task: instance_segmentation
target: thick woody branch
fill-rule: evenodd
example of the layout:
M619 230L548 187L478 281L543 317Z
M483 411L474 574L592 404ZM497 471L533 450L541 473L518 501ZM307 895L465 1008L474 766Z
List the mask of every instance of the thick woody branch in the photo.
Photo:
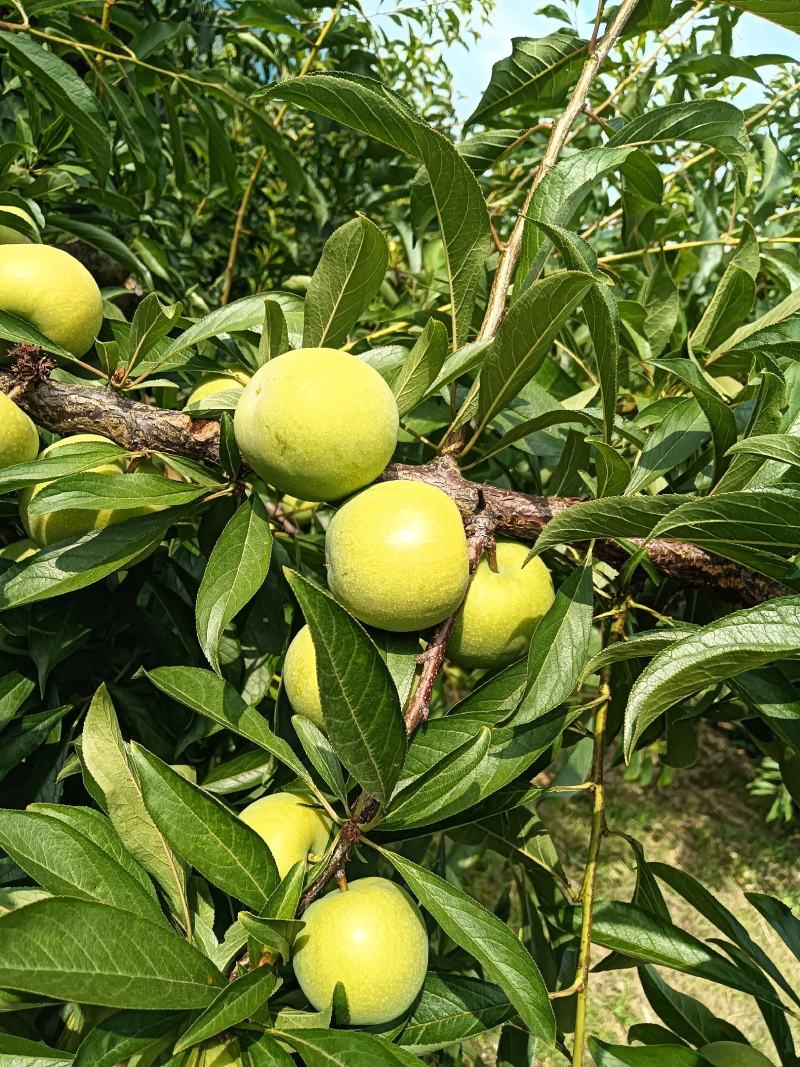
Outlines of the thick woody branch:
M42 427L60 433L90 432L100 434L133 451L155 451L169 453L212 464L219 463L219 424L216 420L193 419L186 415L134 401L111 387L78 386L46 380L21 380L18 371L0 371L0 391L23 390L15 395L16 402ZM581 502L577 499L530 496L495 486L482 485L464 478L453 459L444 456L431 463L417 466L394 464L388 467L381 478L425 481L442 489L453 498L467 521L475 514L481 493L496 522L496 530L524 541L534 541L548 521L564 509ZM740 565L717 557L701 548L681 542L653 541L646 546L648 558L662 574L684 585L712 589L748 605L786 594L785 587ZM596 556L618 566L628 557L612 540L597 543Z

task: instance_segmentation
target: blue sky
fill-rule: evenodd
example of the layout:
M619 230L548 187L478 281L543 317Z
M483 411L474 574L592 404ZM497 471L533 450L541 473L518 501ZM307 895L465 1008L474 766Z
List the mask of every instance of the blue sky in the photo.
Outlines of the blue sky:
M533 13L545 0L495 0L495 12L490 25L483 28L479 41L450 47L446 53L458 95L457 110L460 117L465 117L473 110L489 80L493 64L511 52L511 38L515 36L540 36L562 27L563 23ZM756 16L745 15L740 19L735 32L736 54L782 53L800 59L800 37ZM593 0L580 0L579 11L584 23L578 28L587 35L597 6ZM755 85L735 102L748 105L761 97L760 86ZM767 81L769 67L761 71Z

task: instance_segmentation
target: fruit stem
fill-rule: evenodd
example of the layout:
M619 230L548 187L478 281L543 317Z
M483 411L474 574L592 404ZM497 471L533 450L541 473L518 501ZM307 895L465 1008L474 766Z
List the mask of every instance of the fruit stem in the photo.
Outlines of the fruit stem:
M349 888L344 868L339 868L335 873L335 877L338 887L341 892L347 892Z

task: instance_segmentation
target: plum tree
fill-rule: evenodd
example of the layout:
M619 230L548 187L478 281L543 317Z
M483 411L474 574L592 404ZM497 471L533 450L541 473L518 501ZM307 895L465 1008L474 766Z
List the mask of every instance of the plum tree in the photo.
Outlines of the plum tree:
M82 356L92 345L99 331L103 315L102 296L93 276L77 259L64 250L46 244L0 244L0 310L8 312L32 324L48 338L78 356Z
M35 425L28 415L21 410L5 393L0 392L0 469L35 459L39 450L39 435Z
M466 539L460 513L451 499L438 488L421 482L399 481L376 484L348 501L336 513L328 528L325 544L328 584L336 599L358 619L373 626L396 632L422 630L441 622L459 606L466 592L469 574Z
M269 361L254 376L244 391L235 411L235 437L244 458L261 477L280 491L309 500L336 500L370 483L386 466L396 445L399 419L396 401L389 386L369 364L347 353L331 348L293 350Z
M316 656L310 629L307 625L301 628L288 647L284 661L282 680L288 698L295 712L308 718L320 728L324 728L324 720L316 671Z
M419 910L407 892L397 884L381 877L367 877L352 881L345 892L335 890L315 901L303 915L305 926L296 940L293 956L294 972L305 995L319 1011L335 1002L337 1009L351 1025L374 1025L386 1023L402 1014L414 1001L424 981L428 959L428 935Z
M510 663L526 654L534 629L552 603L554 596L552 582L547 566L538 557L525 564L530 550L519 542L499 541L496 546L496 571L492 570L489 560L485 558L479 564L456 622L448 646L448 657L455 663L468 668L494 668Z
M327 847L332 827L331 820L314 806L310 798L289 792L278 792L270 794L251 803L241 811L240 818L259 834L269 847L281 877L285 877L291 867L297 862L306 863L310 854L321 856Z

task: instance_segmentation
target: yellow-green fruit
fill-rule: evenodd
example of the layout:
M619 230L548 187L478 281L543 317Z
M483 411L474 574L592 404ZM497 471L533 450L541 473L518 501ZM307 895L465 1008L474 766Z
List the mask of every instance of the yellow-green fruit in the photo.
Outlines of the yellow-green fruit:
M289 494L282 496L281 505L284 515L297 525L306 525L310 523L316 510L321 506L318 502L303 500Z
M0 551L0 559L9 560L13 562L20 562L34 555L39 551L39 547L31 540L27 538L5 546Z
M67 509L39 515L29 515L30 502L49 482L41 482L23 491L19 495L20 518L26 531L36 544L43 548L60 541L84 535L92 530L99 529L157 510L156 506L144 506L140 508L123 510L103 509L99 510L77 509ZM57 441L42 452L42 457L51 455L63 446L77 443L94 441L107 442L106 437L90 434L78 434ZM92 472L124 476L124 472L120 463L109 463L92 468Z
M36 427L28 415L24 412L4 393L0 392L0 469L33 460L37 457L39 448L39 437Z
M64 250L42 244L31 243L24 245L0 245L0 309L15 315L32 324L51 340L78 356L83 355L92 345L100 328L103 315L101 293L91 274L79 261Z
M203 377L200 382L188 397L187 407L211 396L233 390L241 392L251 377L243 372L237 372L224 375L208 375Z
M31 239L24 233L10 226L2 224L3 214L12 214L24 220L31 225L34 225L34 221L28 212L21 208L16 206L6 205L0 205L0 244L6 245L23 244L31 243Z
M737 1042L721 1041L709 1044L699 1049L700 1054L716 1067L774 1067L774 1063L761 1053L751 1047Z
M370 365L339 349L299 349L274 358L259 369L245 389L236 410L234 423L237 442L244 458L261 477L281 491L308 500L329 500L342 498L374 480L390 460L396 444L399 422L397 404L389 386Z
M283 684L290 703L295 713L305 716L321 729L325 728L320 698L320 694L316 671L316 655L309 627L305 625L295 636L289 646L285 657L282 675Z
M261 836L271 851L281 878L285 876L293 865L299 861L305 862L310 852L321 857L329 842L332 822L315 807L309 799L289 792L278 792L259 799L247 806L240 814L241 819Z
M464 667L492 668L507 664L526 655L534 628L553 602L554 594L549 570L538 557L523 566L529 551L527 546L511 541L499 541L496 547L497 572L493 572L486 557L478 566L466 597L463 609L456 621L447 649L448 658Z
M295 941L292 961L296 977L305 995L318 1011L327 1008L333 1001L336 988L340 983L346 1002L347 1022L353 1025L383 1024L398 1017L413 1003L423 985L428 963L428 939L424 923L418 908L405 890L384 878L368 877L350 882L347 892L334 891L316 900L303 915L305 925ZM338 990L336 996L337 1013L341 1010Z
M446 493L426 483L411 481L377 483L340 507L329 525L326 538L326 558L329 587L338 601L362 622L391 631L401 632L425 629L446 619L461 603L468 585L468 560L466 539L459 510Z

